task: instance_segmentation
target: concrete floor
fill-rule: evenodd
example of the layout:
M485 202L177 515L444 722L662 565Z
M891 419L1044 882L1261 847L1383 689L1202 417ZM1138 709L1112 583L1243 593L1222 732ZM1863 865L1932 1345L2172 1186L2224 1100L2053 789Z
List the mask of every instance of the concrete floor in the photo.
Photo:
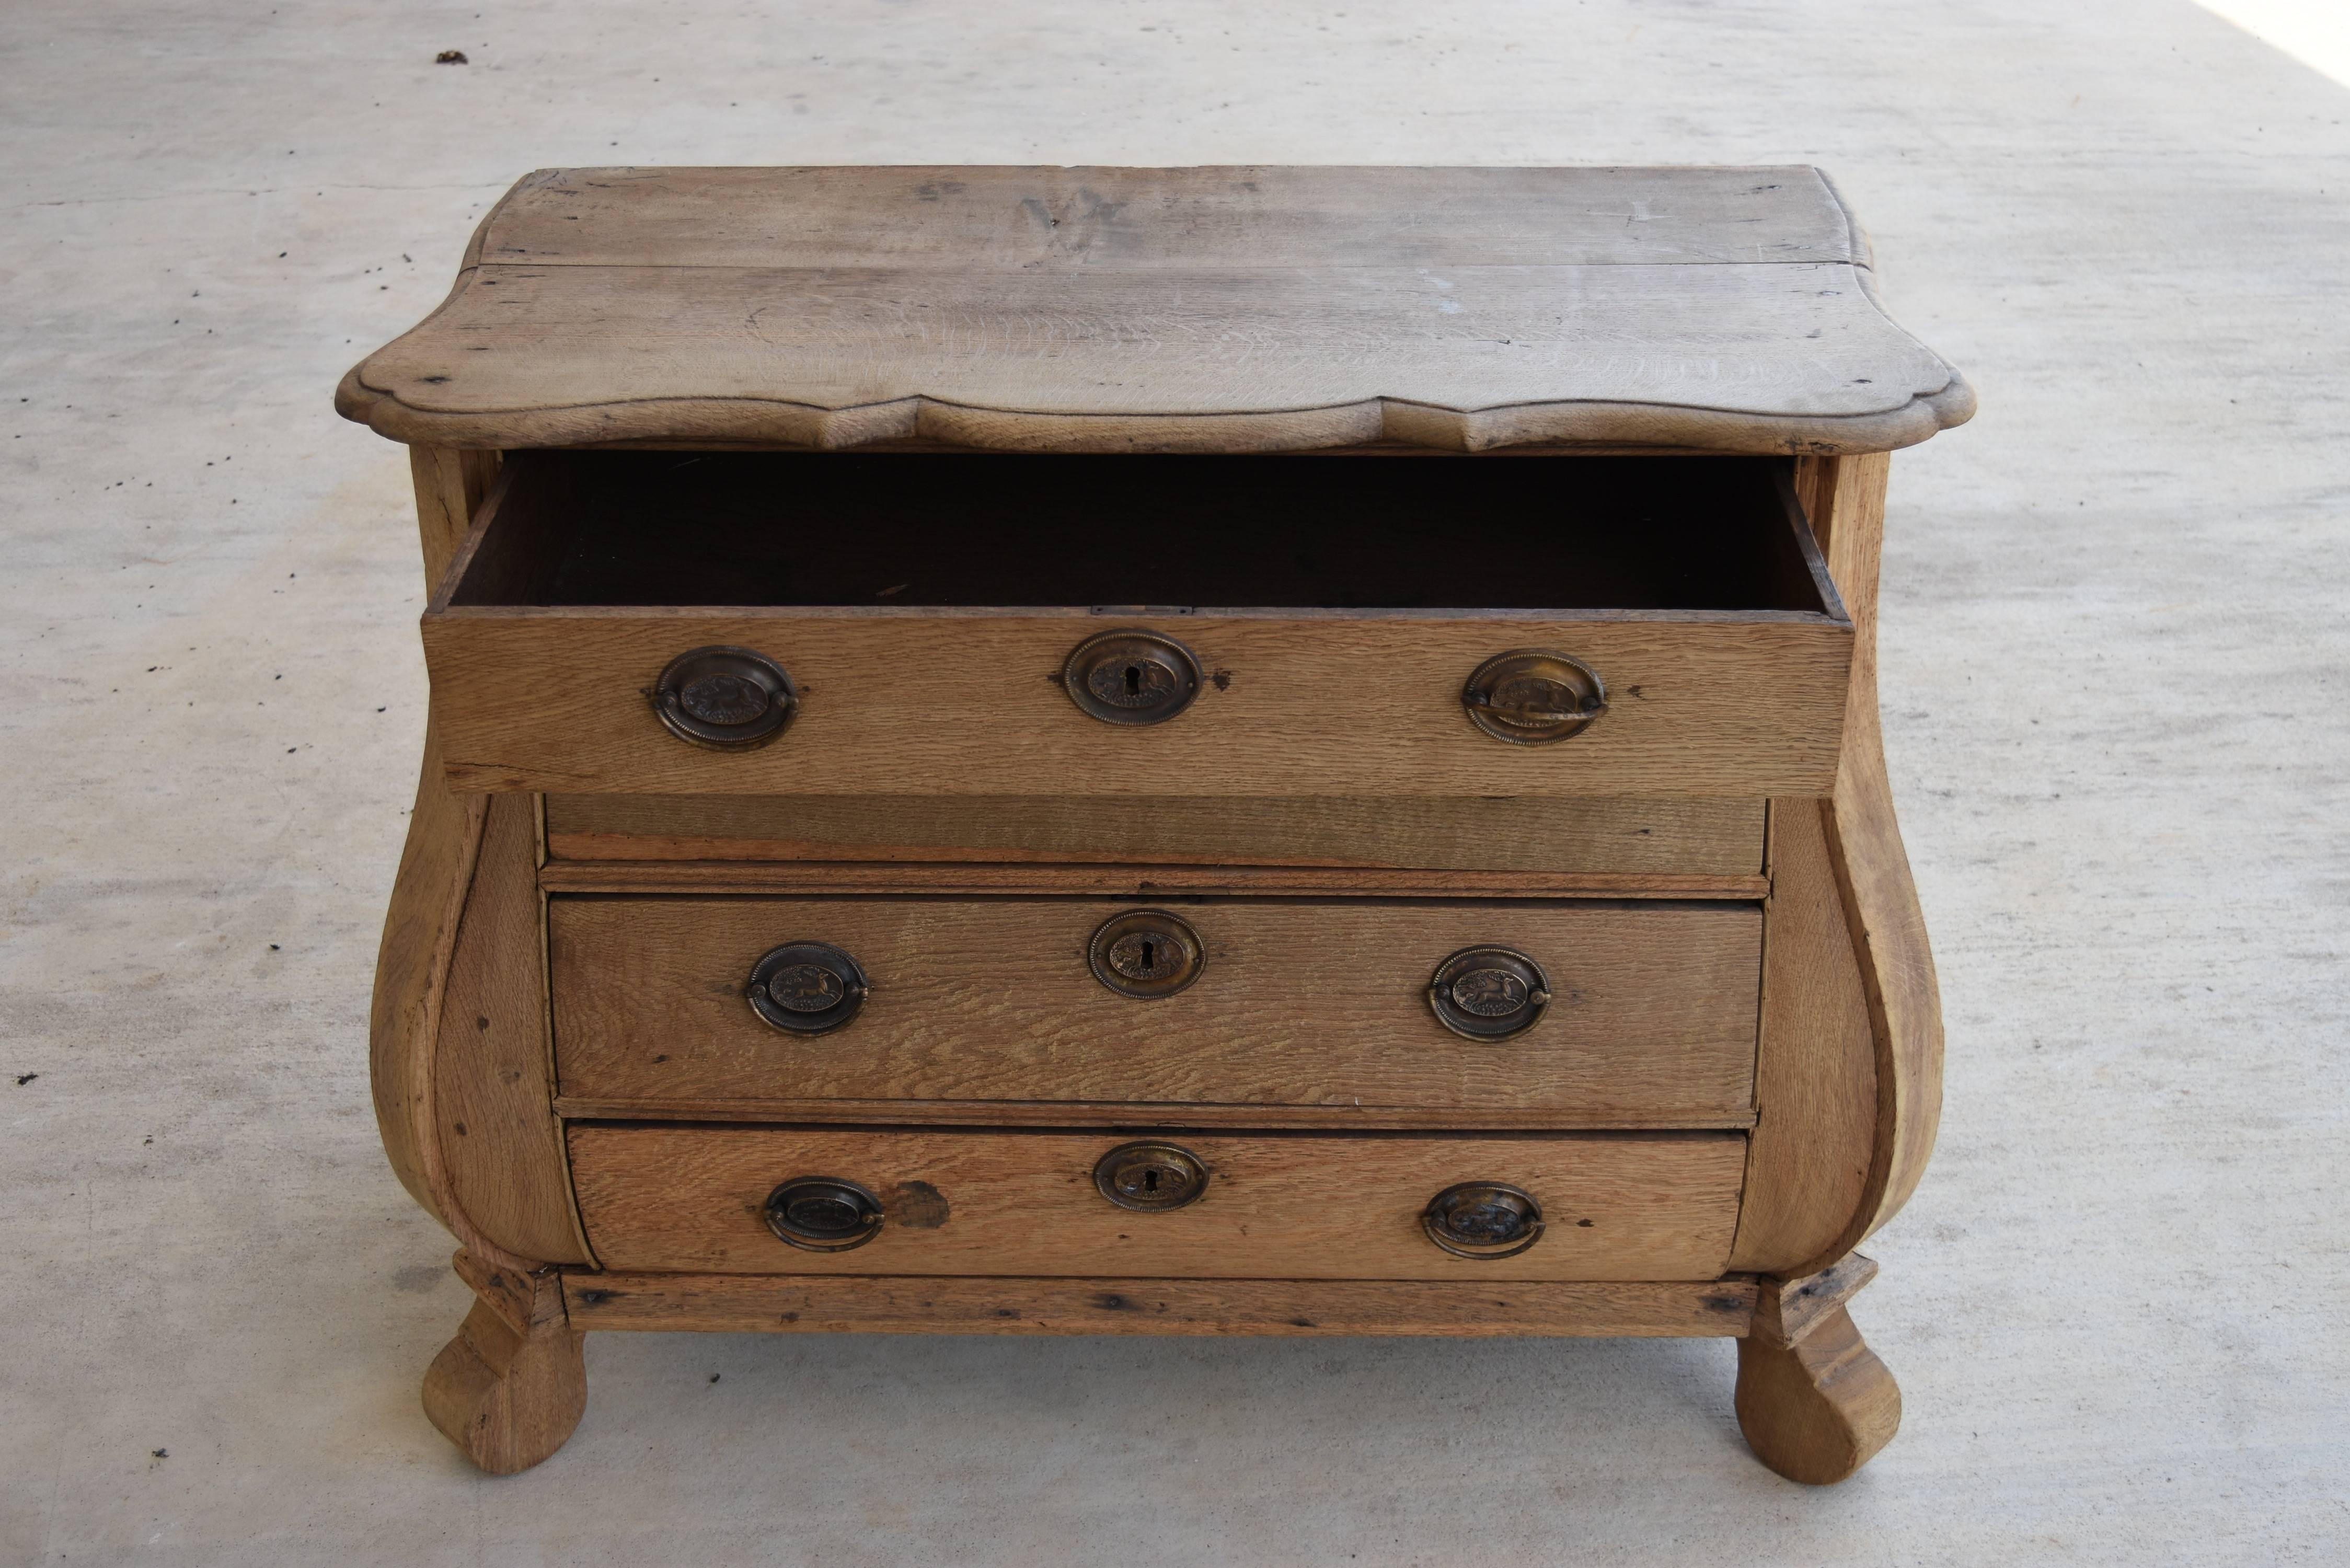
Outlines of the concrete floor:
M2325 1563L2350 1553L2350 1380L2342 1218L2350 670L2350 93L2180 0L1498 4L833 5L84 3L0 10L5 182L0 718L0 1559L13 1563ZM1915 1202L1871 1248L1885 1268L1856 1315L1907 1390L1904 1433L1858 1480L1814 1492L1762 1471L1736 1437L1728 1343L1158 1342L598 1336L588 1416L566 1451L522 1479L475 1476L421 1419L417 1378L464 1310L443 1235L406 1200L377 1151L365 1080L365 998L422 725L419 576L400 452L328 412L338 375L436 302L483 205L525 169L568 163L913 161L1779 161L1825 164L1871 223L1898 312L1979 385L1981 416L1896 462L1883 635L1890 760L1941 965L1951 1055L1940 1153Z

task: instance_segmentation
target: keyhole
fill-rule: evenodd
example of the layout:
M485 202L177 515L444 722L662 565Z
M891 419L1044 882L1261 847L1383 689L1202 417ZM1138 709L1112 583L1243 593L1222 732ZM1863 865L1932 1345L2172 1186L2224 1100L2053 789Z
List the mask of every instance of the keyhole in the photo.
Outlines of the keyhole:
M1127 692L1130 695L1139 695L1141 682L1141 674L1139 665L1128 664L1124 670L1124 680Z
M1156 971L1156 943L1146 940L1142 946L1142 966L1146 973Z
M1143 1182L1146 1192L1156 1192L1159 1185L1159 1172L1155 1169L1145 1169Z

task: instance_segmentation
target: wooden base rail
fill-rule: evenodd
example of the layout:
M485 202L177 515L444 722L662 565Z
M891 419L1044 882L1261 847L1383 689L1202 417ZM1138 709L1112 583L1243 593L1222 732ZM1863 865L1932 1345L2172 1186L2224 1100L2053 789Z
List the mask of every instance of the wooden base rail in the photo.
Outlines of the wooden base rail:
M1758 1287L1752 1280L1587 1283L1032 1278L771 1277L566 1272L561 1282L573 1329L928 1333L1497 1336L1741 1336L1750 1332Z

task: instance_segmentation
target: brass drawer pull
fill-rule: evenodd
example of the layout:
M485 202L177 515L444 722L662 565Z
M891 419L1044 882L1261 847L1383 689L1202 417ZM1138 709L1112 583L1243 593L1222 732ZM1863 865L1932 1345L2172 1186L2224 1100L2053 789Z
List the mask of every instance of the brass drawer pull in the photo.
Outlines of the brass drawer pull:
M880 1202L871 1192L855 1183L829 1177L803 1177L782 1183L770 1193L764 1207L764 1219L772 1232L787 1244L802 1250L827 1252L845 1251L864 1245L879 1234L885 1219Z
M1190 706L1199 694L1201 680L1201 665L1191 650L1171 638L1140 628L1102 632L1082 641L1067 657L1061 680L1075 705L1097 719L1120 725L1149 725L1172 719Z
M1107 988L1127 996L1148 1001L1171 995L1196 981L1204 965L1204 950L1197 934L1188 923L1165 910L1139 910L1114 916L1097 929L1088 943L1088 962L1097 979Z
M745 996L756 1014L773 1027L797 1033L818 1034L844 1026L855 1017L871 989L860 966L845 950L821 941L790 942L769 950L753 967Z
M1564 740L1581 732L1607 710L1604 683L1590 665L1565 654L1536 649L1516 649L1495 656L1478 667L1464 684L1461 700L1470 721L1487 734L1516 743L1542 743Z
M798 700L795 688L780 664L754 649L711 645L679 655L662 671L650 695L657 715L672 734L693 744L719 750L749 750L764 745L780 734L795 714Z
M1191 1152L1171 1144L1149 1140L1121 1145L1102 1157L1094 1169L1096 1187L1112 1204L1132 1210L1156 1212L1182 1207L1197 1199L1204 1191L1210 1173Z
M1446 1189L1431 1199L1421 1216L1423 1227L1430 1241L1446 1251L1466 1259L1490 1261L1517 1256L1532 1248L1542 1237L1545 1224L1538 1200L1519 1188L1491 1182L1467 1182Z
M1454 1033L1471 1040L1492 1041L1509 1038L1529 1030L1540 1020L1551 999L1550 984L1542 967L1523 952L1499 947L1482 946L1464 949L1448 957L1435 971L1428 991L1429 1001L1439 1021Z

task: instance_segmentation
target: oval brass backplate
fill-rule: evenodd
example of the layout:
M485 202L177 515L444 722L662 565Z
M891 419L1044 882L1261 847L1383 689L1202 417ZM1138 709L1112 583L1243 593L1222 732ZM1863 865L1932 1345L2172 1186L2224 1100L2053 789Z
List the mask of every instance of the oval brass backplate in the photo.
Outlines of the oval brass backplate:
M1109 1202L1125 1209L1150 1212L1172 1210L1194 1202L1205 1190L1209 1172L1197 1157L1180 1147L1159 1141L1139 1141L1120 1146L1103 1156L1094 1169L1096 1187Z
M711 645L681 654L663 669L650 694L657 716L671 733L696 745L723 750L749 750L764 745L781 733L796 711L797 692L785 670L772 659L751 649Z
M772 1026L795 1033L816 1034L836 1030L852 1021L870 990L862 968L843 950L821 941L790 942L769 950L754 966L744 993L755 1014Z
M1427 994L1438 1020L1452 1032L1472 1040L1490 1041L1510 1038L1531 1028L1540 1020L1552 997L1549 983L1543 968L1526 954L1507 948L1483 946L1463 949L1448 957L1435 971Z
M1564 740L1581 732L1607 711L1605 685L1592 667L1566 654L1537 649L1516 649L1495 656L1478 667L1464 684L1461 700L1470 720L1485 733L1517 743L1542 743Z
M845 1251L867 1244L881 1232L885 1216L881 1203L871 1192L858 1184L831 1177L802 1177L780 1184L769 1194L763 1214L772 1232L790 1246L814 1251Z
M1159 723L1180 714L1199 696L1201 681L1201 664L1189 649L1173 639L1149 630L1128 628L1103 632L1080 642L1065 661L1062 681L1073 701L1084 711L1106 722L1132 726Z
M1204 966L1204 949L1198 935L1187 922L1164 910L1139 910L1116 915L1097 927L1088 944L1087 960L1096 978L1105 986L1126 996L1147 1000L1170 996L1195 981Z
M1423 1228L1431 1241L1445 1251L1468 1259L1488 1261L1515 1256L1531 1249L1541 1238L1545 1225L1538 1200L1520 1188L1492 1182L1467 1182L1446 1189L1432 1198L1422 1215Z

